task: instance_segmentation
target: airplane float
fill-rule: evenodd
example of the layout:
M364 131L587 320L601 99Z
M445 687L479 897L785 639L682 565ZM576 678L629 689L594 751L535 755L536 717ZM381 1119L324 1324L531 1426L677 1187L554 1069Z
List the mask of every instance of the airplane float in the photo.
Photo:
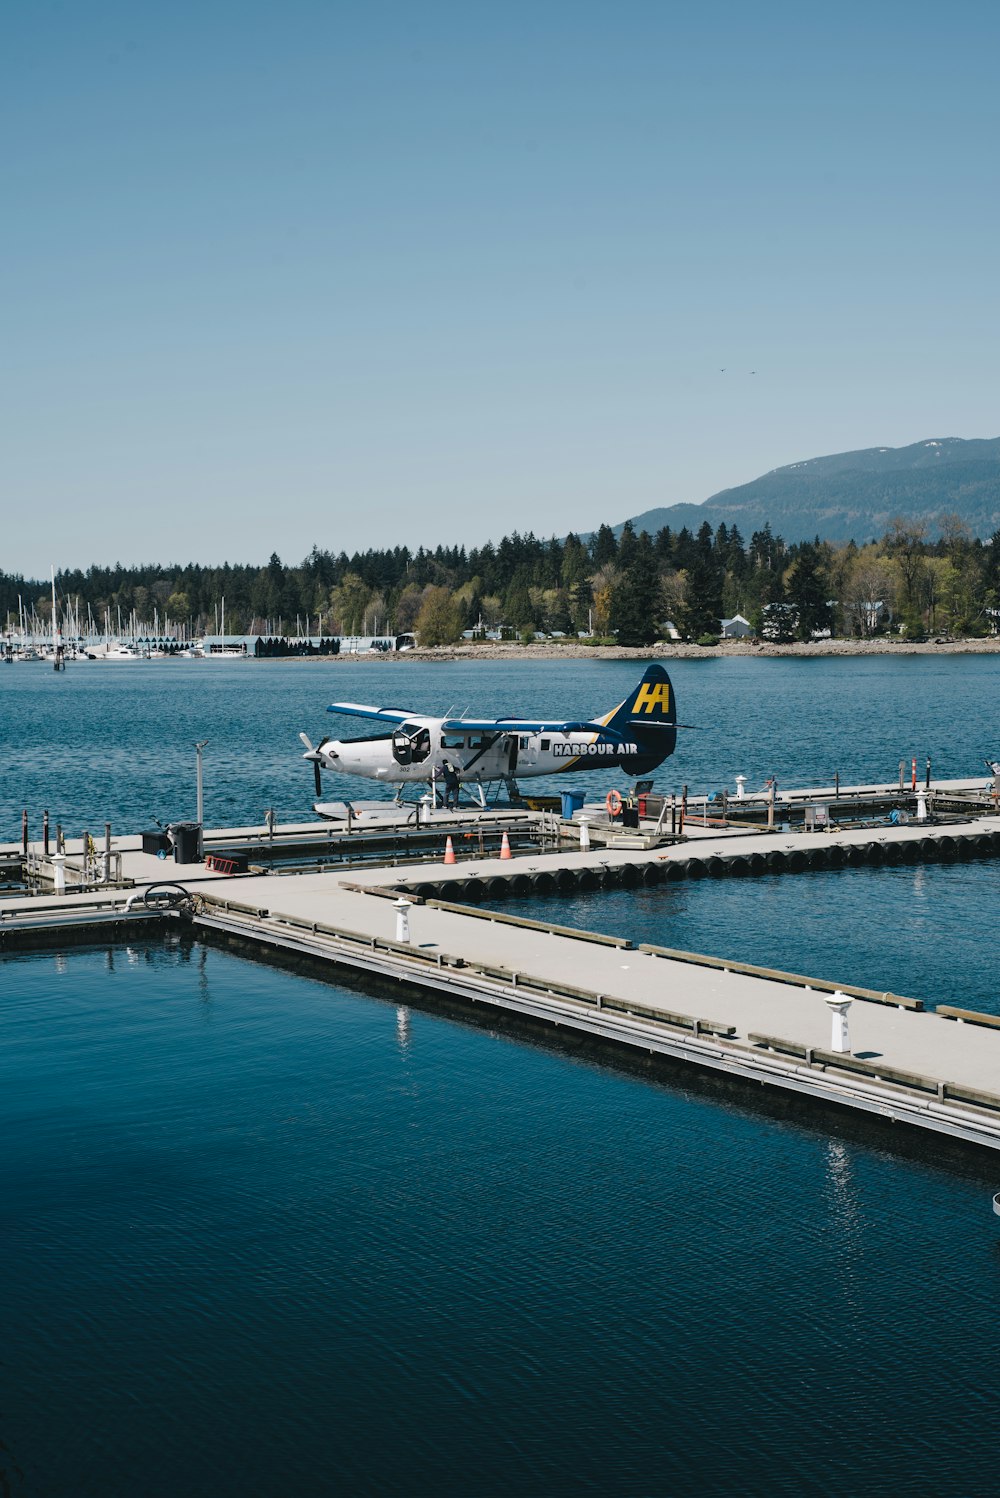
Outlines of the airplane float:
M373 736L342 739L324 738L315 748L304 733L299 736L314 767L317 800L321 799L321 772L324 768L397 786L397 800L409 784L443 785L448 779L468 786L485 806L485 785L503 781L513 799L518 797L517 778L596 769L619 769L629 776L643 776L658 767L675 750L677 730L676 702L669 676L660 665L650 665L632 695L602 716L585 722L510 718L431 717L391 707L382 708L353 703L333 703L327 711L375 721L386 730Z

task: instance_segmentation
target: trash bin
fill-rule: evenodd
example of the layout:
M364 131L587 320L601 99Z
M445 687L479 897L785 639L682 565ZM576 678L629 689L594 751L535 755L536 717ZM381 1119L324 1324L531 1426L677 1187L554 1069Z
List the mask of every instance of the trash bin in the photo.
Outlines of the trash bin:
M164 830L158 829L154 831L149 831L141 833L141 845L143 853L155 855L168 852L170 845L170 838Z
M585 798L583 792L567 791L562 791L561 796L562 810L561 814L563 820L572 820L575 812L580 811L583 807Z
M201 824L194 822L171 823L170 830L174 846L174 861L179 864L192 864L202 862L201 843Z

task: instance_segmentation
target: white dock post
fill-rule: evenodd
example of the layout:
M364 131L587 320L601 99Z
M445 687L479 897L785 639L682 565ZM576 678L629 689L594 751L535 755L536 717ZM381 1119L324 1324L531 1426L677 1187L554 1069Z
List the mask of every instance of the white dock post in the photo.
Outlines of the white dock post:
M921 790L917 792L917 811L916 816L919 823L927 820L927 798L925 792Z
M579 820L579 846L581 851L585 852L590 851L591 847L589 817L584 813Z
M735 776L737 790L736 795L738 800L742 801L745 797L745 791L746 777L742 775Z
M418 819L423 824L429 824L431 817L431 798L427 793L419 800L419 814Z
M412 903L402 896L393 904L397 913L396 928L396 942L401 943L410 943L409 913Z
M54 890L55 896L64 896L66 892L65 856L60 851L52 854L51 861L53 873Z
M847 1013L853 1000L837 989L833 994L825 995L825 1001L830 1010L832 1020L831 1051L837 1053L849 1053L850 1049Z

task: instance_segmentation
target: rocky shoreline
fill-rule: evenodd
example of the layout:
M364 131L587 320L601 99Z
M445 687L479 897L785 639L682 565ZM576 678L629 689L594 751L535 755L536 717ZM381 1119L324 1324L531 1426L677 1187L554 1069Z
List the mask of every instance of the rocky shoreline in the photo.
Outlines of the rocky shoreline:
M983 639L955 639L921 642L886 639L839 639L781 644L735 640L708 647L664 640L651 647L588 646L577 642L565 643L541 642L525 646L518 642L464 644L394 653L346 654L333 657L282 657L282 663L297 659L308 663L402 661L501 660L515 662L535 660L613 660L632 661L734 657L777 658L816 658L836 656L1000 654L1000 636Z
M518 643L454 646L435 651L412 651L412 655L431 660L446 655L459 659L558 659L562 658L624 660L695 659L709 657L811 657L922 654L1000 654L999 636L987 639L952 639L940 643L895 641L884 638L870 640L839 639L781 644L735 640L708 647L679 642L658 642L655 646L638 648L612 646L558 645L543 643L527 646Z

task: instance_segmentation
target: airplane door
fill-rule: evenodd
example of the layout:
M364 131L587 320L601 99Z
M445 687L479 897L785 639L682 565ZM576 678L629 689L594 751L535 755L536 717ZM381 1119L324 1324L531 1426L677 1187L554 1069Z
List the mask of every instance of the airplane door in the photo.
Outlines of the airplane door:
M430 732L425 728L421 728L413 737L411 741L411 755L413 763L422 763L429 755L431 747Z
M392 736L392 749L393 757L400 766L409 766L411 762L413 745L410 736L404 732L398 731Z
M508 739L507 760L507 767L506 774L508 778L515 778L518 760L518 738L512 734Z

